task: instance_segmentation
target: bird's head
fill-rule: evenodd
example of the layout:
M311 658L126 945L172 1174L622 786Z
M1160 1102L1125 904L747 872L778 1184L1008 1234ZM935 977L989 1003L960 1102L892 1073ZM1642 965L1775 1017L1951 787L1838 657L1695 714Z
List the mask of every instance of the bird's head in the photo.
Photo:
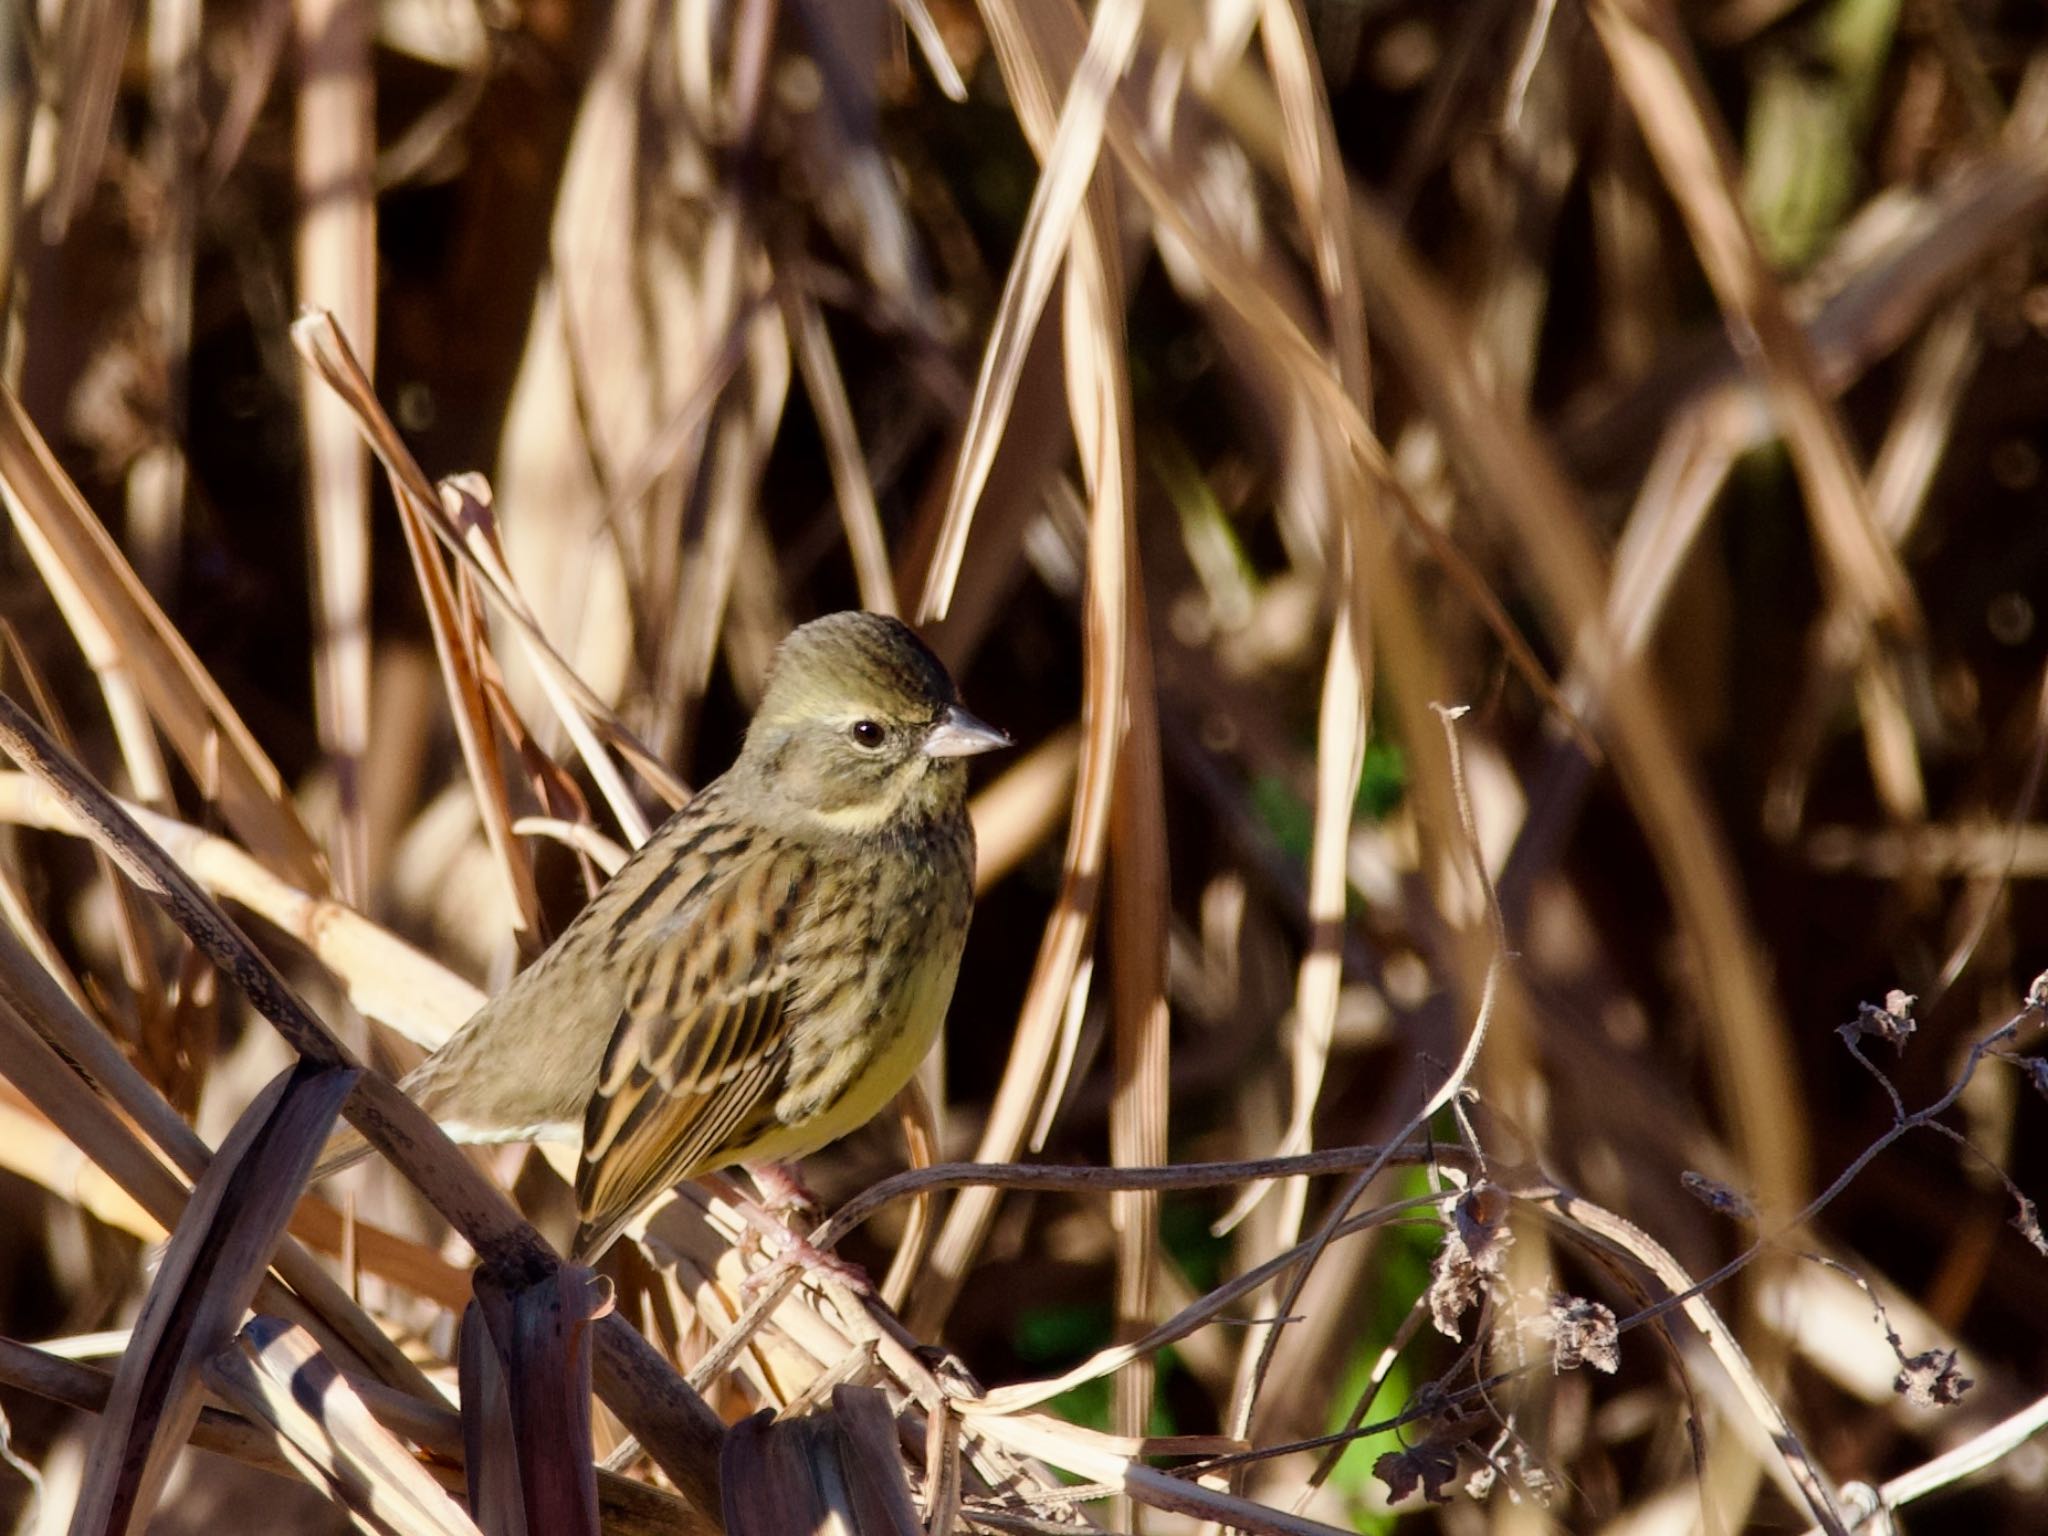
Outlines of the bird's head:
M824 830L858 834L877 830L903 815L918 816L959 803L966 785L963 758L1010 745L1007 734L982 722L960 706L957 687L943 665L911 629L898 620L866 612L841 612L807 623L787 636L777 653L762 702L749 728L740 764L757 790Z

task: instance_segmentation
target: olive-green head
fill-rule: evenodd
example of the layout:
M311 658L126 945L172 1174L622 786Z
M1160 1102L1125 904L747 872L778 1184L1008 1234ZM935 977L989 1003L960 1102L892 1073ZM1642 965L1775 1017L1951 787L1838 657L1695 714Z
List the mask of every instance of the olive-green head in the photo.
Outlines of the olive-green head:
M797 628L781 644L737 767L750 788L829 830L871 832L901 814L919 815L958 801L965 793L963 758L1010 745L1007 734L977 719L960 706L957 687L943 665L907 625L884 615L852 611L825 616Z

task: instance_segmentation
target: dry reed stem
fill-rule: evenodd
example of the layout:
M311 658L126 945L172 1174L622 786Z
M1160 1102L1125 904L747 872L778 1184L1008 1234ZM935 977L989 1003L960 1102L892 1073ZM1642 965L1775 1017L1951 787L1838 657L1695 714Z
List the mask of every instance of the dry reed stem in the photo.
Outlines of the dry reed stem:
M786 328L826 445L827 462L854 566L862 608L894 616L899 612L880 515L841 371L816 301L786 281L777 286L783 298Z
M298 1193L358 1074L353 1066L302 1061L277 1078L243 1115L192 1191L121 1359L86 1467L81 1497L70 1520L73 1536L140 1530L146 1525L200 1408L201 1365L230 1339L254 1297Z
M54 592L69 591L98 624L157 727L164 731L195 778L214 782L222 814L256 853L275 862L281 872L310 889L326 885L324 858L298 818L280 776L217 685L149 594L57 461L12 391L0 391L0 490L18 529Z
M926 621L944 618L949 610L975 509L988 478L1016 393L1029 342L1036 331L1063 260L1075 251L1076 225L1093 178L1109 96L1135 55L1143 7L1132 0L1113 0L1099 7L1084 53L1055 115L1048 80L1019 80L1019 59L1008 56L1020 45L1024 18L1005 0L990 4L987 17L1008 86L1042 166L989 331L937 542L917 612Z
M377 402L369 382L332 317L317 312L300 318L293 326L293 344L329 385L348 403L363 434L391 477L395 494L421 516L426 527L473 576L518 637L530 662L545 672L590 723L631 762L641 778L673 805L688 798L683 786L628 729L558 653L546 637L494 543L472 539L454 523L442 496L430 485Z
M1910 635L1919 627L1918 604L1903 570L1875 528L1863 481L1812 358L1738 202L1731 167L1733 156L1690 52L1665 0L1597 0L1590 13L1613 61L1616 76L1693 236L1694 246L1733 326L1755 342L1742 350L1761 375L1787 438L1834 588L1863 621L1880 623Z
M248 1418L271 1429L284 1456L306 1482L320 1488L380 1536L479 1536L478 1527L402 1441L380 1422L345 1377L320 1355L317 1345L307 1334L273 1318L255 1317L233 1339L204 1363L207 1384Z
M1105 456L1125 456L1115 471L1098 464L1089 544L1087 614L1084 621L1083 742L1061 887L1020 1012L1012 1048L978 1153L991 1161L1015 1156L1043 1098L1059 1022L1066 1011L1093 923L1115 787L1124 695L1127 634L1125 552L1129 440L1112 422L1108 397L1073 398L1082 388L1109 382L1101 370L1068 380L1076 437ZM1071 355L1100 345L1113 297L1104 266L1115 246L1103 247L1099 208L1074 223L1093 165L1101 102L1134 45L1138 7L1129 0L1113 0L1098 10L1089 83L1077 83L1056 113L1053 79L1033 29L1040 16L998 3L987 12L998 59L1045 172L1033 194L1039 228L1070 225L1068 327ZM931 1281L913 1299L909 1322L917 1333L930 1334L947 1313L996 1209L992 1191L965 1193L949 1210L933 1252ZM964 543L974 462L964 447L948 503L941 553L934 556L922 612L942 611L959 561L943 553L946 540ZM990 398L970 412L970 424L996 414L1001 379L1015 376L995 359L998 346L1022 348L1023 315L1036 310L1020 275L1010 328L992 328L989 350ZM1031 280L1050 286L1053 251L1042 233Z
M167 1233L179 1225L187 1193L70 1065L76 1063L111 1101L143 1129L186 1178L196 1183L210 1164L211 1151L88 1016L78 1013L9 938L0 934L0 1025L14 1036L7 1058L8 1074L27 1098ZM418 1370L350 1300L316 1261L293 1243L285 1243L274 1258L278 1273L349 1349L386 1380L420 1391L427 1385ZM281 1292L266 1295L266 1306L291 1311L294 1303Z
M110 1374L7 1338L0 1338L0 1381L11 1387L92 1415L104 1411L113 1389ZM189 1444L291 1478L295 1469L278 1448L274 1436L243 1418L214 1407L203 1407L191 1429Z
M107 146L134 15L134 0L88 0L64 9L55 44L56 73L66 86L52 171L42 199L40 229L43 240L54 245L64 241L73 222L92 193Z
M299 68L294 166L299 212L295 243L296 306L330 311L359 348L366 372L374 369L376 326L376 207L371 175L376 152L371 52L374 18L371 0L291 0ZM343 896L360 906L368 892L369 837L362 801L369 743L371 658L370 591L371 552L369 455L343 402L315 389L302 404L308 474L308 542L314 570L314 703L319 740L336 780L340 810L334 845L336 878Z
M152 1065L167 1065L163 1080L177 1081L176 1044L168 1051L161 1050L160 1007L164 984L139 897L101 852L94 850L95 866L112 899L116 945L124 981L143 1016L145 1047L158 1047ZM41 671L27 653L14 629L0 620L0 634L11 651L31 703L63 749L76 756L77 747L60 708ZM34 926L24 906L14 924L34 948L36 942L27 931ZM55 960L55 973L63 977L68 970L54 954L43 958L47 968ZM161 776L161 759L152 752L147 772ZM152 781L147 776L136 779L138 786Z
M276 875L233 842L123 800L122 809L208 892L251 911L298 942L336 978L355 1008L429 1050L445 1041L485 1000L484 994L403 940L338 900L304 891ZM0 772L0 822L87 837L90 831L58 795L27 773Z

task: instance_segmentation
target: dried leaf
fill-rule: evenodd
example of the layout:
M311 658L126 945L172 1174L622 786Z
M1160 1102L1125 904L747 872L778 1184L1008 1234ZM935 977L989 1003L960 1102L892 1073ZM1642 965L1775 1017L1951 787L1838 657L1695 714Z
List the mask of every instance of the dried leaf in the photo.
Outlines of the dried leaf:
M1918 998L1897 989L1888 992L1883 1008L1866 1002L1859 1004L1858 1018L1838 1027L1837 1033L1851 1045L1864 1036L1872 1036L1891 1043L1901 1053L1917 1026L1911 1015Z
M1432 1265L1432 1279L1428 1292L1432 1318L1438 1330L1454 1340L1462 1337L1458 1321L1500 1278L1513 1236L1504 1223L1510 1205L1505 1192L1492 1185L1478 1185L1458 1202L1441 1248Z
M1965 1393L1976 1383L1959 1372L1957 1352L1952 1349L1942 1350L1936 1349L1905 1359L1894 1383L1894 1390L1918 1407L1951 1407L1959 1404Z
M205 1363L207 1383L248 1416L275 1429L285 1453L313 1485L323 1487L370 1529L395 1536L474 1536L477 1530L455 1498L431 1476L407 1445L374 1417L363 1399L305 1331L276 1318L259 1316L243 1328L234 1343Z
M124 1531L143 1528L200 1409L199 1363L223 1347L253 1297L310 1168L360 1070L303 1059L278 1077L239 1120L192 1194L116 1374L112 1397L96 1434L72 1528L75 1532Z
M1619 1364L1619 1337L1616 1317L1609 1307L1587 1298L1560 1294L1551 1296L1545 1310L1533 1321L1533 1330L1553 1343L1553 1371L1559 1373L1586 1364L1606 1374L1615 1374Z
M1458 1447L1431 1439L1401 1451L1383 1453L1374 1463L1374 1474L1387 1486L1389 1502L1399 1503L1420 1488L1428 1503L1444 1504L1451 1502L1447 1490L1458 1471Z
M592 1323L613 1309L611 1283L580 1267L567 1265L537 1276L512 1265L486 1264L476 1272L477 1304L466 1317L462 1364L473 1372L492 1348L502 1381L516 1468L517 1491L510 1506L523 1509L527 1530L552 1532L598 1532L597 1488L591 1455L590 1384ZM508 1499L506 1490L493 1490L493 1499Z

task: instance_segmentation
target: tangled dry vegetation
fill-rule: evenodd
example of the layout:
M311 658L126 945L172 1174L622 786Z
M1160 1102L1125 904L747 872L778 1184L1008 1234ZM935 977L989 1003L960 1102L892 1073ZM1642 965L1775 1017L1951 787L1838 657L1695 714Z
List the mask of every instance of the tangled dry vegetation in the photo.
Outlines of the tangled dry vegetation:
M2041 1233L2048 834L2034 818L2048 736L2041 461L2048 408L2048 32L2034 8L1966 0L657 0L28 0L0 7L6 389L0 392L0 828L1 1501L19 1530L202 1532L1383 1531L2044 1530L2048 1262ZM944 1049L899 1114L814 1162L835 1239L882 1283L740 1286L764 1260L717 1186L688 1189L597 1275L559 1262L566 1191L540 1155L456 1152L389 1085L559 928L626 848L729 758L775 640L800 618L856 603L913 617L1020 750L977 782L981 901ZM339 1112L379 1144L377 1165L310 1193L306 1171Z

